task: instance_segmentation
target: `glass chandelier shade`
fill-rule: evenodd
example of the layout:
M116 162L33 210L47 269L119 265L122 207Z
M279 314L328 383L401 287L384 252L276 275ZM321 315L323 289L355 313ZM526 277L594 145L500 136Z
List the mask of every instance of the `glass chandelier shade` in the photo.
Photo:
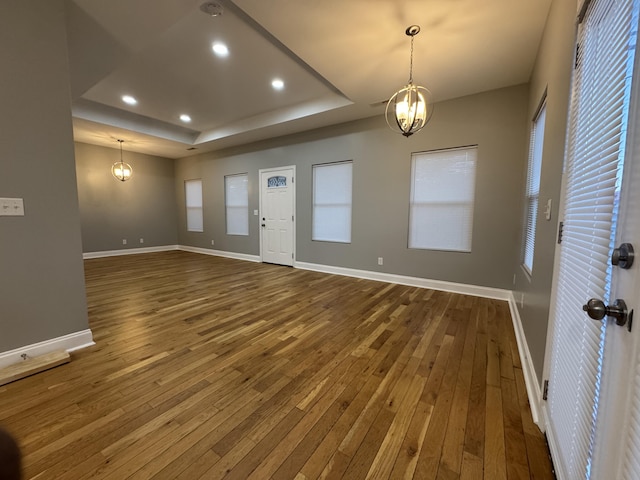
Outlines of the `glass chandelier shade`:
M132 167L127 163L123 162L122 151L122 146L123 140L118 139L117 141L120 143L120 161L113 164L111 170L112 175L118 180L124 182L130 179L132 175Z
M411 37L411 58L409 80L408 84L393 94L387 103L385 111L385 115L387 123L391 129L407 137L423 128L430 121L433 111L431 96L431 92L425 87L414 85L412 76L413 56L413 37L419 33L420 27L416 25L412 25L406 29L406 34Z

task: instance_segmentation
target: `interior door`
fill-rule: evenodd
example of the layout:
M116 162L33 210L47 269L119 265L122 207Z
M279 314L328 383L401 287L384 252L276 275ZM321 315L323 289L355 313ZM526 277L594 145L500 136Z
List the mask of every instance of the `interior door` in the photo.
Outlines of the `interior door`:
M635 400L632 394L637 376L635 347L637 332L630 331L620 300L626 301L626 311L637 308L638 290L638 265L629 266L629 254L611 260L617 246L624 241L639 245L638 210L638 154L635 119L640 111L637 107L635 54L638 22L638 0L591 0L582 11L580 21L563 189L562 230L554 280L554 297L551 307L551 341L545 369L549 382L546 406L547 432L559 479L599 479L640 478L640 473L622 474L624 453L640 427L633 427L629 413L640 408L640 392Z
M293 265L295 240L294 216L295 200L294 177L295 166L276 169L260 170L260 207L261 229L261 256L263 262L291 266Z

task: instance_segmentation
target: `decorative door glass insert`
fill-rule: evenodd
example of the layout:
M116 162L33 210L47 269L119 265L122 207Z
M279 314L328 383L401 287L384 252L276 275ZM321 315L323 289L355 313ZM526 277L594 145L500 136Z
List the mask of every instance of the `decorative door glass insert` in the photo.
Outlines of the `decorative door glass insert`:
M274 177L269 177L267 181L267 187L270 188L286 187L287 185L287 180L285 176L272 176Z

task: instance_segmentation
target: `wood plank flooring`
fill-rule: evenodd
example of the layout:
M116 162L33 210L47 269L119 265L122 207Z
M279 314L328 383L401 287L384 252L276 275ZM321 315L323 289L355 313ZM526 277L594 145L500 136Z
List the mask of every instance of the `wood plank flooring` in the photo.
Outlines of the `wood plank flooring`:
M500 301L182 252L165 252L85 261L90 324L97 345L72 354L72 363L0 387L0 423L15 434L23 450L26 479L310 479L554 479L543 435L532 421L508 306Z

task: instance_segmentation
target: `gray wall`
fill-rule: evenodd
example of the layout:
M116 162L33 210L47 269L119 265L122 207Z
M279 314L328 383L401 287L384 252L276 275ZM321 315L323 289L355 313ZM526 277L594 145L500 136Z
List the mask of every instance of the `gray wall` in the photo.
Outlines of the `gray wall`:
M23 197L26 213L24 217L0 217L0 353L88 328L81 246L80 221L77 196L69 92L69 81L63 0L3 0L0 4L0 63L3 67L0 76L0 138L1 152L0 197Z
M552 4L531 80L528 114L529 127L544 94L547 90L547 105L542 162L539 213L536 225L534 259L532 275L527 275L521 265L522 260L520 256L513 267L516 275L515 295L532 359L539 382L543 372L554 258L557 236L558 208L560 201L560 194L572 65L574 52L576 11L577 5L575 0L563 1L556 0ZM552 218L548 222L542 213L548 199L552 199ZM524 307L519 306L522 299Z
M251 214L258 208L258 169L290 165L296 165L297 225L297 261L406 275L469 284L512 289L513 263L518 256L524 175L528 143L527 116L529 93L527 86L518 86L438 103L433 118L426 128L408 139L389 130L382 115L360 121L228 150L181 159L176 164L176 193L179 204L179 244L259 255L259 218ZM472 253L467 253L407 249L411 153L416 152L476 144L479 148L478 155ZM352 244L343 244L311 241L311 198L312 164L353 159L353 203ZM224 174L249 173L250 236L245 237L225 235ZM186 232L183 180L202 177L204 193L204 233ZM384 266L377 266L377 257L384 257Z
M75 150L79 200L81 217L83 252L90 252L169 245L177 245L177 220L176 197L174 191L174 162L170 159L126 151L126 140L123 146L123 159L133 167L133 177L125 182L118 181L111 175L111 165L120 159L119 147L108 148L81 143L76 143ZM127 244L123 246L123 239L127 239ZM140 243L140 238L144 238L144 243Z

